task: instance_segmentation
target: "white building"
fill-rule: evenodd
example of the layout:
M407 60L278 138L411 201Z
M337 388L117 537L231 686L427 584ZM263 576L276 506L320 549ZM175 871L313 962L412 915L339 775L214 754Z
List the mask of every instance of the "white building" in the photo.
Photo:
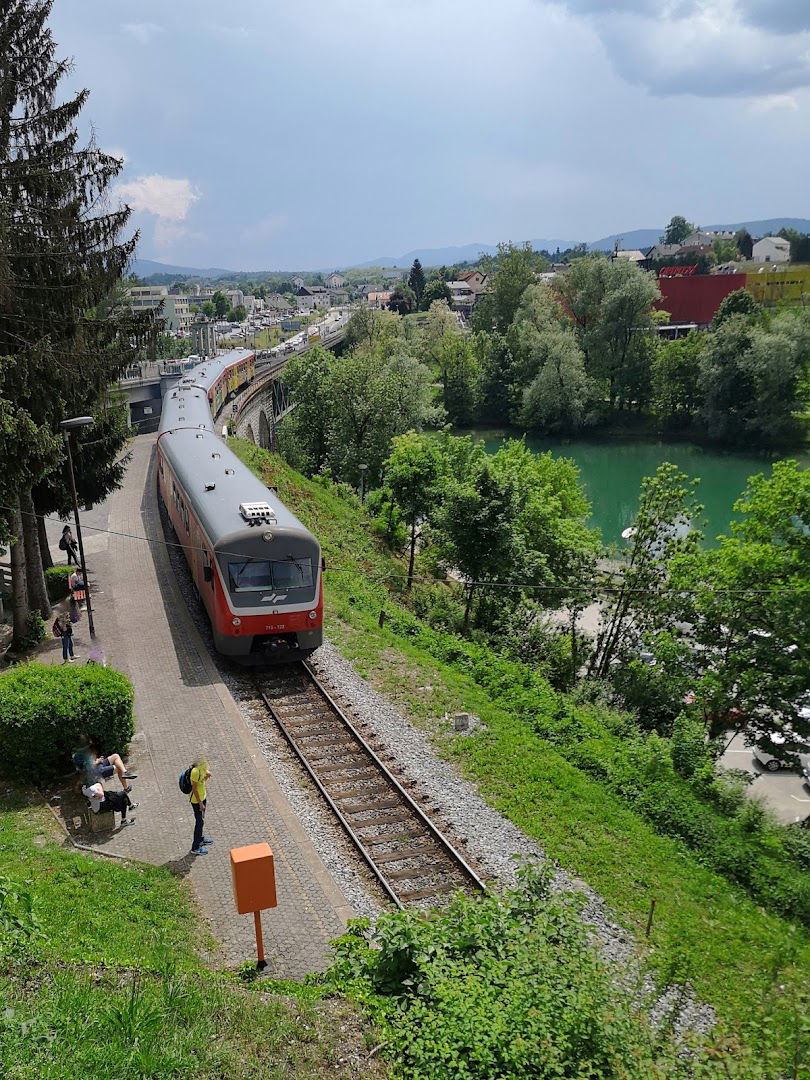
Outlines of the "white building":
M790 258L790 245L789 241L777 236L768 236L756 241L753 245L752 258L754 262L769 263L787 263Z
M245 305L245 297L243 291L235 288L230 290L226 290L225 294L230 304L231 308L234 308Z
M188 296L170 295L166 286L136 286L127 290L129 303L132 310L138 312L149 310L157 312L162 307L161 317L164 318L166 330L170 332L188 334L193 320Z
M475 304L477 296L467 281L459 280L446 282L451 294L451 299L450 306L452 310L464 314L469 314L472 310Z
M346 280L344 276L336 272L334 272L327 277L326 282L327 287L331 289L338 290L342 289L345 284Z

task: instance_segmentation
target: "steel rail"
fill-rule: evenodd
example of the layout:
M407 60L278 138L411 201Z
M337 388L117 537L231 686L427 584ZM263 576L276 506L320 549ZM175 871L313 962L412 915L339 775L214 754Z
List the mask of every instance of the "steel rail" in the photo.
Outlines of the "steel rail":
M305 672L309 682L323 699L342 725L372 761L387 783L404 802L412 814L448 858L479 891L486 892L487 886L392 774L320 682L308 663L302 662L294 666ZM352 842L384 891L400 909L407 905L379 868L374 858L341 809L326 789L303 749L298 745L294 734L289 730L264 690L258 687L265 704L288 743L333 811Z

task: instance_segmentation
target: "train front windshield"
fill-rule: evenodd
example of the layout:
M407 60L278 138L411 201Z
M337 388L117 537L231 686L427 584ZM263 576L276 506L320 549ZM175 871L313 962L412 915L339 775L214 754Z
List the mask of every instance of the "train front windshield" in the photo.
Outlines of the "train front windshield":
M229 586L232 593L242 593L269 590L288 593L294 590L306 590L311 594L314 587L312 560L308 558L290 558L283 561L267 561L250 559L242 561L232 561L228 563Z

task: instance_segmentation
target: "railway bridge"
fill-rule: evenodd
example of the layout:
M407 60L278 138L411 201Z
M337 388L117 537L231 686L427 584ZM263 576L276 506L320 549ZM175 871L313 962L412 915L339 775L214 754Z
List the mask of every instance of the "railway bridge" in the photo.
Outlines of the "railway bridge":
M164 395L189 369L199 363L199 359L190 360L160 361L148 361L135 365L125 373L119 382L118 389L126 398L129 409L129 425L141 434L158 430ZM308 352L316 343L330 349L340 348L346 335L346 323L343 322L321 340L304 342L291 347L278 346L270 350L257 352L257 379L240 397L244 399L256 397L252 392L258 386L267 396L275 393L272 387L290 357ZM242 425L241 418L237 421L239 434L267 447L271 443L261 441L259 433L260 414L255 417L255 424ZM264 409L265 419L261 424L269 440L268 406ZM273 407L276 420L283 410L277 402ZM220 418L230 409L227 405ZM247 427L252 429L253 434L248 434ZM231 422L229 430L234 430Z
M287 361L291 355L299 355L311 349L315 343L310 343L284 357L274 356L268 364L260 366L258 359L256 378L233 402L226 405L217 419L227 426L230 434L247 439L266 449L275 449L276 430L279 423L294 407L295 402L291 402L280 379ZM342 325L333 333L316 343L333 350L341 346L345 337L346 326Z

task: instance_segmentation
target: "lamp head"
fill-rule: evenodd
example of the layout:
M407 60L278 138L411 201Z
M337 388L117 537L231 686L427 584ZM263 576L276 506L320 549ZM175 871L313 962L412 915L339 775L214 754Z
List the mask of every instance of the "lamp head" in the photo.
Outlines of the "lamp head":
M90 425L94 423L94 418L90 416L79 416L61 421L59 426L64 432Z

